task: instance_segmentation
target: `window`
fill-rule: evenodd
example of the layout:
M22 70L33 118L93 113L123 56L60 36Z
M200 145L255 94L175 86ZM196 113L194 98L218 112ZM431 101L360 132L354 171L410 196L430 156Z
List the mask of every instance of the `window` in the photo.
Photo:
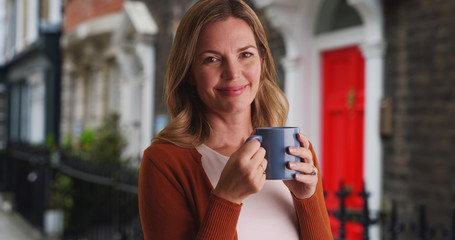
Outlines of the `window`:
M11 141L16 142L24 142L38 144L43 143L45 139L45 89L43 76L43 72L37 72L29 76L27 80L20 81L12 85L10 93L10 132L9 136Z
M355 9L353 8L346 2L348 0L325 0L321 5L319 11L316 28L315 29L315 34L320 34L351 27L362 25L362 21L361 18Z
M29 76L28 82L29 86L29 99L28 97L29 105L29 113L26 114L30 116L28 119L34 119L28 122L29 129L28 138L28 142L33 143L43 143L45 139L45 93L44 76L43 72L37 72Z

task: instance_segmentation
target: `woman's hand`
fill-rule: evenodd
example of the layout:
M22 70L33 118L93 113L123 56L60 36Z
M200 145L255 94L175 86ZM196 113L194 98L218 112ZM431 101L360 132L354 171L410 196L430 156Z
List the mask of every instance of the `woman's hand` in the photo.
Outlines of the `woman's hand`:
M214 194L229 201L240 204L244 199L250 195L258 192L263 188L265 181L265 170L267 166L267 162L265 159L265 149L261 147L259 141L255 140L251 140L246 143L233 154L228 161L222 172L218 183L214 190Z
M310 198L314 194L318 180L317 172L317 168L314 166L312 153L309 149L310 144L306 136L302 134L298 134L298 139L303 147L289 147L289 154L302 158L302 162L289 162L288 166L291 170L295 170L301 173L294 176L294 180L285 180L283 181L289 189L297 198L302 199Z

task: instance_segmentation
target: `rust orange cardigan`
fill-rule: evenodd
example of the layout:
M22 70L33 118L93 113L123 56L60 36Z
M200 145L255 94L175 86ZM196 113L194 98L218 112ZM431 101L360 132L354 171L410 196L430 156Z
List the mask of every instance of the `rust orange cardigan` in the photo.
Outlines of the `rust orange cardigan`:
M154 143L144 151L143 158L140 169L139 182L139 209L142 227L145 239L175 239L179 240L188 239L237 239L236 228L238 218L241 210L241 206L216 196L212 194L213 188L202 166L200 154L193 148L189 149L183 148L167 143ZM325 240L333 239L330 228L329 219L325 205L320 175L316 192L310 199L299 200L293 196L293 200L299 224L300 239L311 240ZM314 150L311 148L315 165L319 169Z

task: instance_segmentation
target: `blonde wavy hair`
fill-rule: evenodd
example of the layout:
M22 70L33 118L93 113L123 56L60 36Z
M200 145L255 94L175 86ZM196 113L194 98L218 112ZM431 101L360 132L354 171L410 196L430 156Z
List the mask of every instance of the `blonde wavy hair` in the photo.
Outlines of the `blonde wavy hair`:
M289 107L288 100L276 82L276 72L275 67L262 24L253 10L241 0L201 0L196 3L185 13L178 27L173 45L169 56L166 74L165 97L171 121L161 132L154 137L153 142L169 142L181 147L191 148L200 145L209 137L211 129L209 124L206 120L205 107L194 86L189 83L189 78L198 38L202 29L209 24L232 17L241 19L248 23L254 33L262 62L261 77L258 92L252 104L251 113L253 128L261 127L282 126L286 123Z

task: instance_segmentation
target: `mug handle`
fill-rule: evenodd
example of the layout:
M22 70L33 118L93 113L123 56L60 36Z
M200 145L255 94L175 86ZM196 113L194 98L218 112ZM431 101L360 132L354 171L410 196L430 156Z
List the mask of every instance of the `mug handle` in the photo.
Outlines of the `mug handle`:
M261 144L263 139L262 136L258 135L254 135L252 136L251 136L248 138L247 139L245 142L246 143L251 140L255 139L259 141Z

